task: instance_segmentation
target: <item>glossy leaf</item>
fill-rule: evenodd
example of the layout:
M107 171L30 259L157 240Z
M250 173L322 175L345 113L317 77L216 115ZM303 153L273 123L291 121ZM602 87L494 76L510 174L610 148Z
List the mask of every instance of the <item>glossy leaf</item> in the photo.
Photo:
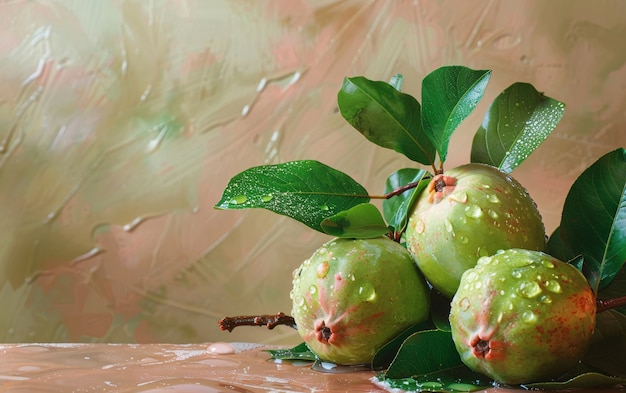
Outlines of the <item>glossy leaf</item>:
M407 190L400 194L384 200L382 203L383 215L389 226L393 228L396 233L401 233L405 230L408 220L408 213L416 198L429 182L430 174L424 170L413 168L405 168L392 173L387 179L385 187L385 195L413 183L417 183L417 186Z
M390 80L389 84L396 89L396 90L401 91L402 86L404 79L403 75L399 74L395 74Z
M303 342L293 347L286 349L282 349L264 350L269 353L273 359L288 360L307 360L314 361L318 359L316 355L309 349L305 342Z
M426 76L422 82L422 122L424 130L436 148L442 163L446 160L449 142L452 135L459 125L475 108L482 98L491 74L491 70L474 70L461 66L445 66L437 69Z
M562 118L565 108L564 104L537 91L531 84L518 82L505 89L493 102L484 116L483 123L474 136L471 152L471 161L488 164L497 167L505 173L510 173L530 155L550 134Z
M562 382L557 381L551 382L531 383L523 385L526 389L533 390L538 390L542 389L549 390L566 390L573 389L611 387L622 384L626 384L626 378L613 377L594 372L590 372L581 374Z
M357 205L370 201L365 188L347 175L322 163L312 160L286 162L281 164L252 167L238 174L231 179L223 193L221 200L214 207L218 209L234 209L263 208L295 219L316 230L323 232L320 223L326 218Z
M481 374L472 371L462 364L456 367L436 372L409 377L396 379L392 379L388 378L382 373L376 376L373 382L389 391L416 392L437 392L448 393L469 392L483 390L493 386L493 381Z
M372 204L368 203L363 203L324 219L321 223L322 230L326 233L335 237L350 238L374 238L388 233L388 228L378 208Z
M438 330L428 330L415 333L405 340L392 363L385 373L385 378L396 379L410 377L418 375L426 375L448 369L456 368L462 364L461 360L453 342L451 332Z
M626 362L626 316L614 310L610 310L598 314L598 324L596 328L598 333L594 332L594 336L590 347L582 362L584 366L604 374L626 378L626 368L623 367Z
M375 354L371 363L372 370L380 370L388 368L395 357L402 344L408 337L417 332L424 330L431 330L435 328L431 320L427 320L422 323L416 324L407 329L391 340L378 350Z
M610 284L623 267L626 260L626 149L620 148L604 155L581 174L576 180L569 191L564 204L560 228L561 237L574 255L582 254L584 258L584 271L596 294Z
M370 141L380 146L391 149L403 154L411 160L427 165L433 165L435 154L435 148L422 130L420 105L416 99L409 95L400 92L393 86L388 83L380 81L373 81L363 77L344 78L342 89L338 92L338 105L343 118Z
M608 300L613 299L620 298L626 296L626 264L618 273L610 284L606 287L599 291L598 295L598 299ZM612 309L611 311L615 311L621 313L626 317L626 306L623 306ZM624 326L626 336L626 323Z
M560 260L566 262L575 257L572 250L569 247L564 241L561 235L560 227L557 227L550 236L547 245L547 253Z

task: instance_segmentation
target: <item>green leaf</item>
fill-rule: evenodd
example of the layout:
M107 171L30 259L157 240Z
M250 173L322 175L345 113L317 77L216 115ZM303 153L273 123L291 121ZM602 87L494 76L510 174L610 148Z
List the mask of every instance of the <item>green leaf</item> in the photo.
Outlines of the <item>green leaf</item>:
M518 82L513 84L502 92L493 102L486 113L482 123L474 137L471 152L471 161L495 166L505 173L509 173L528 157L550 134L562 118L565 108L564 104L537 91L531 84Z
M370 141L380 146L391 149L403 154L412 160L427 165L434 165L435 150L429 139L422 130L420 105L414 97L400 92L393 86L388 83L380 81L373 81L363 77L344 78L342 89L338 92L338 106L343 117L356 129Z
M288 349L284 349L266 350L264 351L269 353L273 359L290 360L309 360L314 361L318 359L316 355L309 349L307 345L303 342L294 347Z
M626 316L614 310L610 310L598 314L597 326L593 336L591 346L584 358L582 363L589 368L598 371L614 376L626 378L626 370L623 365L626 364Z
M606 287L599 291L598 295L598 299L607 300L619 298L626 296L626 265L618 273L610 284ZM614 308L608 311L613 311L621 313L626 319L626 306ZM626 331L626 322L624 325L625 333Z
M427 330L415 333L405 340L392 363L385 373L385 378L396 379L410 377L418 375L426 375L448 369L459 367L462 363L451 336L451 332L439 330Z
M563 240L561 234L560 227L557 227L550 236L547 245L547 253L560 260L566 262L575 257L572 251L569 247Z
M426 320L426 321L413 325L388 342L376 352L371 363L371 370L380 370L388 368L395 357L402 344L408 337L417 332L424 330L432 330L434 326L431 320Z
M588 388L610 387L626 383L626 378L613 377L594 372L586 372L588 373L581 374L565 381L559 381L534 383L524 384L523 387L530 390L562 390Z
M388 228L378 208L372 204L368 203L364 203L355 206L345 211L340 212L323 220L321 226L324 232L333 236L345 238L371 238L378 237L387 233Z
M414 201L421 192L428 184L431 175L426 170L411 168L405 168L392 173L387 179L385 189L385 195L413 183L419 183L416 187L407 190L400 194L387 199L383 200L382 204L383 214L389 226L393 228L396 233L401 233L405 230L408 220L408 213Z
M214 207L218 209L234 209L263 208L295 219L316 230L323 232L320 223L326 218L353 207L359 204L368 202L369 198L364 187L347 175L322 163L312 160L286 162L281 164L252 167L234 176L229 182L219 202Z
M452 135L459 125L475 108L482 98L491 74L491 70L474 70L461 66L446 66L437 69L426 76L422 82L422 103L423 107L422 122L424 130L436 148L442 164L446 159L449 142Z
M395 74L390 80L389 84L395 88L396 90L401 91L401 89L404 79L403 75L399 74Z
M570 189L564 204L560 226L561 237L574 255L582 254L584 258L584 272L595 293L609 285L622 268L626 260L626 149L620 148L604 155L583 172L576 180Z
M469 392L483 390L493 386L493 381L481 374L473 371L463 365L441 371L416 376L397 379L392 379L388 378L382 373L376 376L373 382L389 391L399 390L403 392L441 392L448 393Z

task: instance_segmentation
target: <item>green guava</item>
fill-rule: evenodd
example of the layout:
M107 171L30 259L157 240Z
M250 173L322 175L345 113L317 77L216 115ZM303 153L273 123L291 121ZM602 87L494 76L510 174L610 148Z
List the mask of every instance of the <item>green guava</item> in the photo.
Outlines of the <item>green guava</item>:
M488 257L480 258L476 266L463 274L460 286L451 303L450 319L453 340L463 362L470 368L503 383L516 384L547 381L575 367L587 351L595 326L596 302L588 282L581 272L573 266L541 252L518 249L509 249Z
M546 244L545 228L541 216L535 203L524 188L514 178L492 166L483 164L471 163L454 168L433 178L425 191L420 194L411 212L406 232L407 247L427 280L439 291L450 299L457 290L463 272L474 266L479 257L491 255L500 249L519 248L541 251L545 250Z
M430 299L429 287L406 249L400 244L384 237L369 239L349 239L337 238L328 242L317 250L294 271L293 286L290 296L293 302L292 313L299 333L309 347L321 360L343 365L369 364L377 350L407 328L428 318Z

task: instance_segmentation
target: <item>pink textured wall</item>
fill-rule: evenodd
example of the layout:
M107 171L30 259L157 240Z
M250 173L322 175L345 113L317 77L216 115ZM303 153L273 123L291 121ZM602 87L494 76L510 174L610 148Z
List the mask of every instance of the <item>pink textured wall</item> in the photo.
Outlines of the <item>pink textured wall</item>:
M492 98L513 82L524 81L567 104L565 117L553 134L514 174L537 201L549 232L557 226L566 192L578 173L607 151L626 145L626 51L622 50L626 27L626 3L619 1L442 1L280 0L268 2L233 0L189 1L12 1L0 3L0 298L0 341L56 341L179 342L228 340L279 343L298 341L294 331L241 328L229 335L218 330L215 322L224 315L290 311L291 271L328 237L311 231L299 223L266 211L215 211L213 207L230 177L253 165L314 158L350 174L375 194L381 191L386 177L397 168L413 165L396 153L373 146L347 125L335 110L337 92L344 76L360 75L385 80L397 72L406 75L403 90L419 97L421 79L439 65L456 64L494 71L484 100L453 138L447 167L469 161L470 140Z

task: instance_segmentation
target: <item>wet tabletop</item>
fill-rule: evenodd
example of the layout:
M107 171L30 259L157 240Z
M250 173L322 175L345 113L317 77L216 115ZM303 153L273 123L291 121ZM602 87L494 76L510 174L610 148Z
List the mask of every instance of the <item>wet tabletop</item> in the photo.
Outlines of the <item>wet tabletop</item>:
M0 387L2 392L184 392L385 392L369 380L376 374L370 371L362 371L343 373L328 373L312 370L309 362L280 362L272 360L265 350L272 348L256 344L234 343L216 343L212 344L149 344L145 345L125 344L14 344L0 345ZM520 392L524 390L493 388L490 392Z

